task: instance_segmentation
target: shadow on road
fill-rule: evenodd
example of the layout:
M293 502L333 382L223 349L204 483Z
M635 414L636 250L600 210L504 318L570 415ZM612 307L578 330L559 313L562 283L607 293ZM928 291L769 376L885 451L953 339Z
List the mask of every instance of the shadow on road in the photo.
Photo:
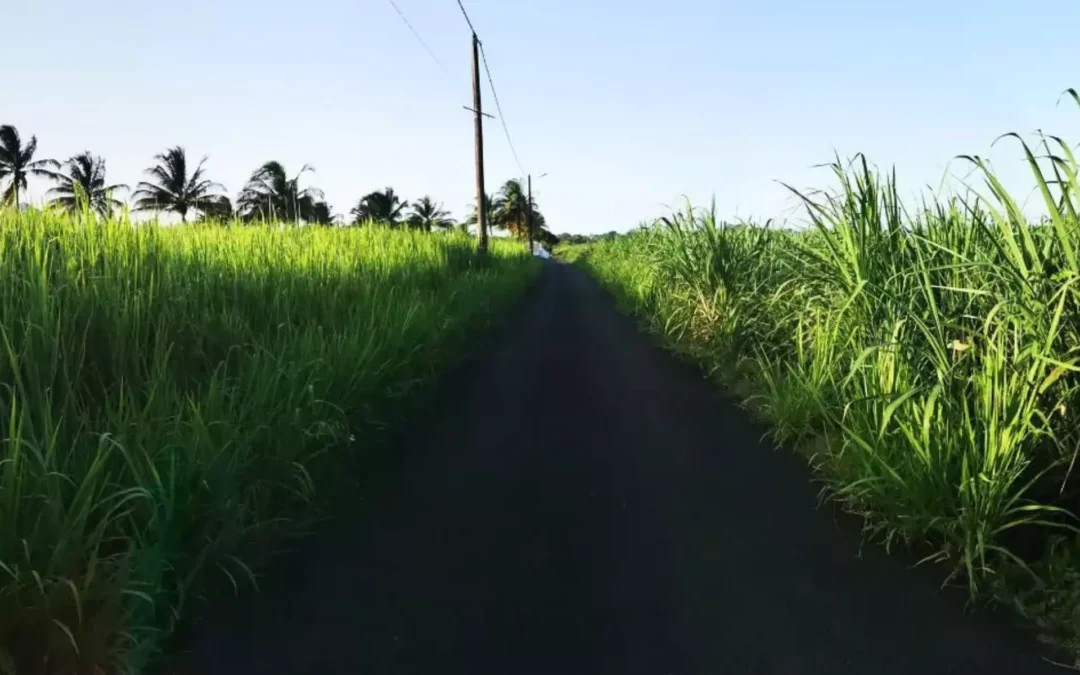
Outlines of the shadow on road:
M962 594L940 592L932 576L911 571L873 546L860 552L858 533L835 523L831 509L819 509L807 469L798 458L761 444L759 431L692 369L676 362L641 336L599 287L575 267L549 261L539 286L491 351L459 375L428 417L430 425L410 431L403 462L379 497L338 526L339 535L314 541L295 564L288 586L251 601L249 610L226 609L196 626L184 670L191 673L564 675L891 674L1063 672L1040 661L1031 642L989 616L965 614Z

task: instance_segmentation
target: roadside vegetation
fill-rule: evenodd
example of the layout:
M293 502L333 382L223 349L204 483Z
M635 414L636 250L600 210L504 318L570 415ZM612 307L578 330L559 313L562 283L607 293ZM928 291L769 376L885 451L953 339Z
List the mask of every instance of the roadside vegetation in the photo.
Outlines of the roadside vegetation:
M894 174L877 171L862 156L832 165L836 184L827 191L804 195L806 228L719 222L713 209L686 208L627 235L561 251L587 268L671 347L696 362L770 424L777 443L802 449L825 484L826 494L864 519L867 536L891 546L903 546L941 564L979 600L1003 602L1022 614L1044 639L1080 654L1080 466L1080 191L1079 166L1070 145L1057 137L1040 135L1030 143L1015 135L1005 139L1031 167L1036 197L1046 218L1030 219L982 158L957 158L975 171L970 190L928 196L919 204L903 204Z
M328 514L338 497L352 493L372 458L430 390L435 377L473 348L475 338L518 299L540 264L519 243L493 239L489 255L478 256L473 241L458 232L430 235L422 228L285 226L281 223L223 227L213 224L162 226L102 215L112 203L94 198L76 207L0 211L0 674L144 672L169 634L211 595L250 589L266 559ZM302 200L304 191L268 164L258 171L268 191L253 190L250 204L259 209L264 196L281 188ZM213 187L188 170L183 190L169 191L178 205L191 198L194 211ZM105 185L96 161L76 158L69 164L74 181ZM145 199L154 199L153 187L142 187ZM57 199L68 199L66 182Z

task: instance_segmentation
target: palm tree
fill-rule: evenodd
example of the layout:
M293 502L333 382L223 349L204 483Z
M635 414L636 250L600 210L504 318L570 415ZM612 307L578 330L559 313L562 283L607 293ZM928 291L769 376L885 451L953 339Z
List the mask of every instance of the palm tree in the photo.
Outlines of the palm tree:
M334 224L338 216L333 213L329 204L325 201L317 201L313 206L310 222L321 225L330 226Z
M381 191L374 191L364 196L349 213L354 216L354 222L358 224L369 222L373 222L391 227L396 227L400 224L402 217L402 212L409 206L408 202L403 200L397 195L392 187L388 187Z
M497 203L495 198L491 195L485 195L486 219L489 227L494 227L496 222L496 211ZM462 231L467 234L469 226L477 224L478 221L475 200L470 205L470 210L466 218L461 224Z
M299 189L299 180L304 173L315 171L311 166L304 165L296 176L290 179L283 165L276 161L269 161L256 170L251 176L237 200L237 207L242 216L248 219L279 220L288 222L313 221L315 204L323 199L323 192L316 188Z
M431 232L433 228L442 229L448 229L454 225L453 221L448 218L449 212L442 209L442 204L436 204L430 196L425 196L412 204L412 212L406 221L411 228Z
M545 216L540 212L534 198L531 205L532 209L533 227L535 233L546 228L547 225Z
M0 130L0 185L8 178L8 186L0 197L3 202L19 207L20 190L27 189L27 176L50 177L50 170L60 169L60 164L52 159L32 160L37 148L37 136L31 136L29 143L23 146L17 129L11 125L1 125Z
M503 229L508 229L516 236L527 236L528 232L530 208L527 197L519 180L508 180L499 191L494 207L495 211L494 226Z
M492 212L488 219L494 228L507 229L515 236L523 238L528 237L531 216L534 235L546 226L546 220L538 208L534 199L531 203L520 181L516 180L508 180L501 188L492 205Z
M224 224L229 222L234 219L236 215L232 202L227 196L221 195L217 195L208 198L200 202L199 209L201 215L198 222L212 222Z
M155 182L140 182L132 196L135 200L134 211L171 211L179 214L182 222L186 222L186 215L193 210L212 209L222 196L218 193L224 189L221 185L204 178L204 165L208 158L204 156L189 176L185 150L181 147L177 146L155 156L157 164L144 172L154 178Z
M49 172L49 177L58 184L47 193L52 203L70 211L76 211L85 205L104 217L110 216L114 208L122 206L121 201L112 197L113 193L119 190L129 190L125 184L105 185L105 160L86 151L68 159L65 163L68 173Z

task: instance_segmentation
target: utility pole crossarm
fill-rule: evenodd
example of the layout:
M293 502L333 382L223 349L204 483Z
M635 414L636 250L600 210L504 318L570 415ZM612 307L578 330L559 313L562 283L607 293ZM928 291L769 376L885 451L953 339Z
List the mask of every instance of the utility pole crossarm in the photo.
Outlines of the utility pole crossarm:
M491 119L495 119L495 116L487 113L483 113L482 111L478 111L468 106L461 106L466 110L475 114L479 114Z

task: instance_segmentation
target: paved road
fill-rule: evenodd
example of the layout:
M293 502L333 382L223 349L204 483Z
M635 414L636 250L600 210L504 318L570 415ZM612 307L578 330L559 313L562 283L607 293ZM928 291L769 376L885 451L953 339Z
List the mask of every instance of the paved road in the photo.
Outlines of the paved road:
M195 631L191 673L522 675L918 674L1061 673L1036 658L1031 642L987 616L965 614L962 594L940 593L936 576L887 557L874 546L862 551L850 524L838 526L830 508L820 509L803 460L759 442L761 433L695 373L649 344L592 281L574 267L549 262L539 286L487 357L471 367L407 445L408 458L387 489L334 539L311 544L288 590L268 593L242 621L225 611Z

